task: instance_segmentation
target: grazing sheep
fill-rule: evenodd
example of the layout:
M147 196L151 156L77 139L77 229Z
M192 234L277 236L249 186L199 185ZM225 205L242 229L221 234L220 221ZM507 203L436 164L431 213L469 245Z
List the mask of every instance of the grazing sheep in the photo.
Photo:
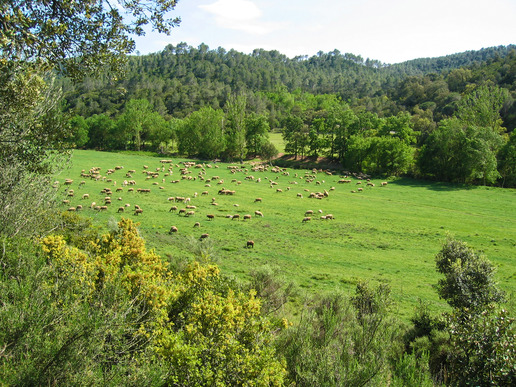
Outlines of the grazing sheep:
M246 248L254 248L254 241L252 240L248 240L246 244Z
M313 215L314 211L312 210L307 210L305 213L305 215Z
M118 213L123 212L125 211L125 207L119 207L117 211Z
M178 228L176 226L172 226L169 231L169 233L174 233L178 232Z
M143 209L139 208L137 210L136 208L134 215L138 215L143 213Z
M334 218L333 214L327 214L326 217L327 220L333 220Z
M208 191L204 191L200 194L204 196L209 195L209 192Z
M304 218L303 218L302 222L304 223L310 221L311 221L311 217L306 217Z
M200 227L200 225L201 227L200 222L196 222L193 227L195 228L196 227Z
M245 214L243 217L244 220L249 220L253 217L249 214Z
M109 208L108 207L104 205L105 206L100 206L99 209L101 211L105 211Z
M89 194L85 193L87 194L83 194L82 197L82 199L88 199L89 198Z
M262 202L262 198L257 198L256 197L255 202Z
M297 197L302 198L303 198L303 195L301 193L297 193Z
M195 212L193 211L189 211L184 215L187 217L196 215L195 214Z
M255 210L255 215L258 216L263 217L264 216L262 212L257 210L256 212Z
M233 218L233 216L228 214L227 216L226 214L226 218L231 219Z
M69 207L67 210L67 211L74 212L76 211L76 208L74 207Z
M236 214L232 216L233 221L235 219L239 219L240 217L240 215L238 214Z
M63 204L69 204L70 202L70 201L65 199L65 200L62 201Z
M140 209L139 205L135 205L134 208L135 206L135 210Z
M199 240L201 241L209 237L209 235L210 234L206 233L201 235Z
M177 215L186 214L186 209L180 209L178 213L179 214Z
M388 185L388 182L381 182L381 186L385 186Z
M362 192L363 190L364 189L360 187L358 188L357 189L358 192Z

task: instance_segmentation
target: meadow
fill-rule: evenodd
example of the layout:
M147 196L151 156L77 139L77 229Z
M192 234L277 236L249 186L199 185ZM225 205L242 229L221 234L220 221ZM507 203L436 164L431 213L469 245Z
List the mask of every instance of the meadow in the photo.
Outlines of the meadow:
M216 260L225 274L242 281L247 279L251 270L264 265L278 267L284 276L299 286L299 301L304 293L328 292L337 289L352 293L358 280L390 284L400 318L406 320L411 316L420 299L428 303L433 311L443 311L447 304L438 298L433 286L438 280L434 260L448 234L483 252L498 268L497 279L502 289L513 295L516 290L516 190L487 187L475 187L414 180L406 178L390 179L387 185L380 185L385 180L371 179L372 187L352 176L348 177L349 183L340 183L344 176L321 171L289 169L254 171L251 163L231 164L173 158L171 163L162 163L159 157L75 150L69 168L57 176L63 200L70 200L62 208L82 206L81 215L92 217L95 224L105 227L122 217L129 217L141 223L139 228L147 243L163 257L176 263L202 254ZM189 217L179 213L187 205L170 201L171 197L188 197L195 213ZM90 204L104 205L104 188L111 188L111 202L104 211L93 210ZM97 180L81 176L93 167L99 167L101 177ZM325 192L329 195L320 199L310 198L310 193ZM186 161L194 162L185 175L180 175ZM315 212L309 221L303 221L308 210ZM234 191L233 195L219 194L220 189ZM254 248L247 248L247 240L254 240ZM123 185L124 180L134 180L135 185ZM74 189L74 197L66 196L69 189ZM135 215L135 204L144 211ZM74 179L70 185L63 185L65 179ZM148 189L150 193L138 193L137 189ZM200 242L201 234L209 234L208 238ZM320 219L331 213L334 219ZM172 226L177 227L177 232L169 233ZM156 177L150 177L148 172L157 172ZM255 215L255 211L263 212L263 217ZM178 206L178 211L170 211L172 206ZM244 220L244 215L251 215L251 219ZM238 214L240 219L228 218ZM108 175L109 168L115 171Z

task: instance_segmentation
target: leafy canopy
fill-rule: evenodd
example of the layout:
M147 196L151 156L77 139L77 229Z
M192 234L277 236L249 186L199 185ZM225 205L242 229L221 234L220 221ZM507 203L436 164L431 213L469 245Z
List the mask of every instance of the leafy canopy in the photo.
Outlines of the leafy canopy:
M38 0L34 1L14 0L0 0L0 23L3 27L0 31L0 56L2 61L29 62L49 68L54 68L75 79L79 79L86 73L90 73L99 67L106 65L112 70L118 69L123 57L134 50L134 42L129 36L130 34L145 35L144 26L149 24L157 31L168 34L181 22L179 18L166 18L166 13L174 9L177 0L155 0L151 1L139 0L93 0L75 1L71 0L57 1Z

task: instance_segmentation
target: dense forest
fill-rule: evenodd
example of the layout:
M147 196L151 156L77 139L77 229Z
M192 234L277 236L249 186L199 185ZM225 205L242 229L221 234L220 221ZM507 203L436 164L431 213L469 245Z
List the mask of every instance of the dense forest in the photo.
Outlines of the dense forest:
M516 183L515 138L511 135L516 124L515 84L516 52L513 46L502 46L436 58L418 59L395 65L385 65L380 62L334 51L313 56L289 58L276 51L256 50L249 55L223 49L211 50L205 44L195 48L183 43L149 55L128 57L125 75L116 78L107 73L99 78L89 78L75 86L62 78L67 111L73 113L72 125L76 134L72 140L77 146L99 149L145 149L163 152L177 151L181 154L203 158L241 159L258 154L270 160L277 152L267 139L271 130L281 131L286 144L286 152L296 157L325 157L339 163L348 170L379 175L409 175L447 181L512 186Z
M514 99L516 53L508 46L434 59L416 60L392 67L339 52L289 59L277 52L256 51L251 55L179 45L148 56L129 56L135 47L129 35L141 35L146 25L166 34L180 22L166 17L177 1L120 1L116 7L102 0L61 2L12 0L0 2L0 385L187 386L351 386L516 385L515 320L505 308L507 299L494 280L495 266L481 253L450 236L434 258L439 278L434 290L448 304L446 313L432 314L423 302L408 323L396 320L389 285L357 281L353 295L339 293L314 295L303 301L297 322L284 315L282 307L293 294L289 281L270 268L255 268L246 284L227 278L203 252L202 241L191 241L200 254L180 263L147 248L135 222L124 218L101 229L79 213L61 210L59 197L71 193L66 181L60 186L55 177L66 167L72 147L149 150L210 158L238 159L257 154L271 159L276 154L268 139L269 130L282 130L287 152L301 156L322 155L352 169L381 174L411 174L443 180L515 185L516 148ZM135 18L127 23L122 16L126 11Z

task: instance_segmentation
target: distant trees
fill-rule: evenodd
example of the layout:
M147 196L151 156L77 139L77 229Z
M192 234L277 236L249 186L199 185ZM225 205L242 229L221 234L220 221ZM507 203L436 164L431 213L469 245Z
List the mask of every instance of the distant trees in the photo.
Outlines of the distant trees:
M442 180L470 183L479 182L492 184L500 177L496 157L498 152L505 142L503 135L506 129L502 127L499 112L507 97L506 92L496 88L491 91L485 87L480 87L465 96L459 104L456 116L442 121L436 130L431 133L424 143L419 156L419 166L422 174Z

